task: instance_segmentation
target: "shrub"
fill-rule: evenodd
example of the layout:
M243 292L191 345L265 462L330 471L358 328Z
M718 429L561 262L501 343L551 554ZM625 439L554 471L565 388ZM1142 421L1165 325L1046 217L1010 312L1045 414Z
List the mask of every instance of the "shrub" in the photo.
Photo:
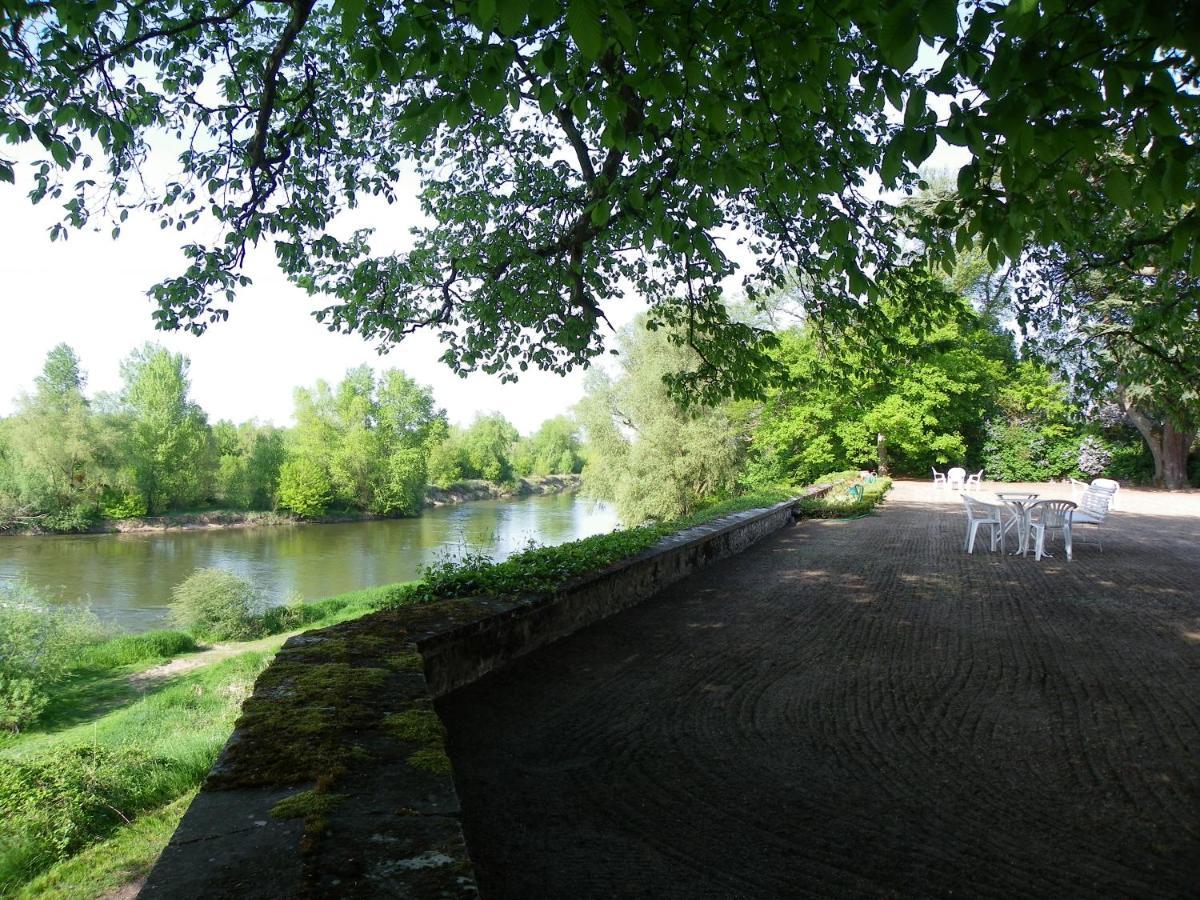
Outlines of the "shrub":
M329 477L324 468L311 460L302 457L287 460L280 469L278 487L278 500L280 506L304 517L313 517L323 515L332 497L333 491Z
M105 490L102 494L99 501L99 511L101 516L108 519L119 520L144 517L148 511L148 506L144 495L135 488L120 490L110 488Z
M231 573L213 568L199 569L172 590L172 621L180 627L204 639L221 640L244 640L259 636L262 632L261 615L267 607L261 594L249 581Z
M169 761L152 758L140 750L68 746L28 760L0 760L0 808L6 812L0 820L0 893L108 834L137 815L168 800L181 791Z
M94 643L101 632L99 623L86 611L68 608L53 608L40 605L36 594L26 585L19 584L14 586L0 586L0 729L18 731L34 722L47 703L50 689L65 678L88 644Z
M1089 435L1083 438L1080 444L1077 463L1078 471L1084 475L1093 478L1102 475L1111 463L1112 455L1104 441L1094 436Z
M849 491L850 485L844 481L835 484L835 488L823 497L802 500L798 505L798 511L802 518L855 518L868 514L883 498L892 485L891 479L882 477L869 484L862 484L863 491L861 497L853 497ZM822 482L830 480L826 477Z

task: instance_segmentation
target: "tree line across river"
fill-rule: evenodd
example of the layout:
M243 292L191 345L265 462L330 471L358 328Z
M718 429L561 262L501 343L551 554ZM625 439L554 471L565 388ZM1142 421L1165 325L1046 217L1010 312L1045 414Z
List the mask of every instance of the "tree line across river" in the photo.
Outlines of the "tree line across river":
M547 420L535 434L524 438L501 414L480 415L468 428L451 427L429 389L395 369L378 374L365 365L352 370L335 386L319 380L314 387L296 389L293 428L255 422L209 421L204 411L189 397L189 359L152 343L135 350L121 363L122 388L113 395L86 396L86 377L74 350L62 343L50 351L32 392L20 396L16 413L0 421L0 531L32 527L52 531L83 531L99 518L122 519L196 509L282 510L311 518L335 509L383 515L416 515L422 507L427 483L445 486L473 477L506 484L520 476L579 472L583 464L575 423L563 417Z

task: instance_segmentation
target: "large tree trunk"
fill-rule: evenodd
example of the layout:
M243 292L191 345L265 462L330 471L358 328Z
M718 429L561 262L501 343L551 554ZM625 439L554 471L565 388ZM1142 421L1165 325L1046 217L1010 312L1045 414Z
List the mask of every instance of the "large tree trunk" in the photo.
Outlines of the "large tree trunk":
M884 476L890 475L890 466L887 443L887 436L883 433L877 433L877 471L879 475Z
M1161 422L1155 421L1126 401L1125 411L1145 440L1153 456L1155 467L1154 484L1172 490L1189 489L1187 466L1189 450L1198 433L1195 428L1180 429L1168 419Z

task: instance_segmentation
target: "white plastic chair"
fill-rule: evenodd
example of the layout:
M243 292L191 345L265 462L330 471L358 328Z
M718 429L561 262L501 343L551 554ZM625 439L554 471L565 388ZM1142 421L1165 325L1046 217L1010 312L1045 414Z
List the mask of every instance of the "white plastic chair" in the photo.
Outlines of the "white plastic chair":
M953 467L946 474L948 488L952 490L962 490L967 476L965 469L958 467Z
M1116 509L1117 496L1121 485L1116 480L1105 478L1097 478L1092 481L1090 487L1102 491L1106 491L1111 495L1109 505L1109 509Z
M1045 554L1045 543L1047 532L1053 530L1062 530L1067 561L1072 561L1072 519L1076 505L1073 501L1059 500L1043 500L1035 503L1030 507L1029 520L1030 537L1034 538L1035 559L1040 561Z
M1072 516L1074 525L1087 525L1096 526L1095 531L1096 545L1103 551L1099 526L1103 525L1111 506L1115 492L1110 492L1106 488L1098 487L1095 482L1081 495L1078 507ZM1107 481L1107 479L1099 479L1096 481Z
M986 525L990 531L990 550L994 551L998 543L1003 554L1004 550L1004 528L1001 517L1002 507L984 502L962 493L961 497L967 519L967 532L964 542L964 550L971 554L979 528Z
M940 489L945 489L947 485L946 474L938 471L934 468L930 468L933 474L934 484L935 490Z
M975 490L979 490L981 486L983 470L982 469L975 473L971 474L967 477L964 490L968 491Z

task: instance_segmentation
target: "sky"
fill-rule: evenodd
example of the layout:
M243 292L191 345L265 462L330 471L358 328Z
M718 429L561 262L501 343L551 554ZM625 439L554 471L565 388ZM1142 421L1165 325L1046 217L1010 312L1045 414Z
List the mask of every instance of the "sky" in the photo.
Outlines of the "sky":
M30 391L49 349L66 341L79 356L87 374L89 394L119 389L119 360L146 341L156 341L191 358L191 394L213 421L258 419L281 425L290 424L294 387L311 385L318 379L336 382L348 369L365 363L378 370L396 367L431 388L452 422L466 425L479 413L500 411L524 433L532 432L545 419L569 410L583 395L584 372L578 371L565 377L544 373L525 373L517 384L502 384L498 378L479 373L462 379L442 363L436 335L410 337L384 357L359 336L333 334L309 315L324 303L292 285L276 270L270 248L262 244L252 256L247 269L255 284L240 291L227 322L215 324L203 336L155 331L151 317L154 306L144 293L154 282L183 270L179 246L189 235L160 230L151 217L131 215L119 240L112 240L107 222L101 231L72 231L67 241L49 242L48 229L56 219L54 204L30 205L22 187L0 183L0 415L10 414L21 391ZM362 218L389 234L404 234L419 219L414 183L407 186L409 201L371 211ZM637 302L613 301L609 313L617 326L637 313Z

